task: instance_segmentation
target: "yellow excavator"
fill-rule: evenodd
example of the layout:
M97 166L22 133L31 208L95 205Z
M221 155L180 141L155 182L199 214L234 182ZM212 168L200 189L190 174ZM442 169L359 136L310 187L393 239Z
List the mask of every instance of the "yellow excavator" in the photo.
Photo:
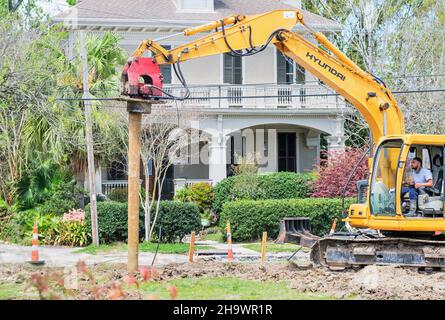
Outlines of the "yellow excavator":
M368 124L373 142L369 158L370 176L368 182L365 202L351 205L344 220L349 232L334 233L317 240L311 249L311 259L314 263L329 266L352 267L373 264L393 264L426 268L445 268L445 246L441 234L445 229L444 206L443 167L445 135L405 134L404 117L393 95L382 80L358 67L321 33L313 30L305 23L303 13L297 10L278 10L253 16L235 15L200 26L184 30L183 37L204 33L203 37L170 50L164 49L158 42L163 39L143 41L126 65L122 74L122 94L134 98L150 100L177 99L187 99L187 93L182 97L174 97L162 88L162 77L159 66L171 64L180 82L187 88L180 63L188 60L224 53L235 56L250 56L260 52L270 45L274 45L282 54L296 62L342 96L359 111ZM409 209L407 195L402 193L402 188L410 171L409 165L412 158L420 158L433 177L433 186L420 189L414 212ZM298 23L306 28L316 41L311 42L292 30ZM153 52L151 57L143 57L147 51Z

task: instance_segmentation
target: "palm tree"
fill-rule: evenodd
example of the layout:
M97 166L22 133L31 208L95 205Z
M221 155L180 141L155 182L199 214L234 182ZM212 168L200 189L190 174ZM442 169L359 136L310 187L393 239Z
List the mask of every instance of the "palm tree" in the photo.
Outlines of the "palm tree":
M78 185L83 188L85 183L86 153L84 116L82 103L75 100L60 102L54 106L50 117L44 113L35 114L27 123L26 134L30 156L37 150L43 152L61 164L67 164L75 176ZM119 47L119 38L114 34L106 32L103 36L88 35L86 41L88 61L90 90L93 96L100 97L108 96L118 91L120 71L126 60L124 50ZM82 76L82 64L80 58L80 47L78 42L76 48L77 54L73 60L69 60L57 43L47 45L56 50L64 63L65 70L58 75L59 81L60 95L72 98L81 98L83 89ZM96 160L103 156L103 141L108 141L107 137L113 129L115 120L109 115L102 104L94 103L94 128L95 141L100 141L95 148Z

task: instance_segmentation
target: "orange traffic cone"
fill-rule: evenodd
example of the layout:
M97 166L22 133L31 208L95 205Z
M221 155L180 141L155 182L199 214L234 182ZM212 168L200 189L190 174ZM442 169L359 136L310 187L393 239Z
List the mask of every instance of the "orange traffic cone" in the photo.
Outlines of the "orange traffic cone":
M334 234L335 232L338 219L336 217L333 221L333 223L331 229L329 233L330 236Z
M233 261L233 256L232 243L231 232L230 223L228 220L226 228L227 233L228 247L228 253L227 258L228 256L228 261L231 262Z
M32 249L32 255L30 263L34 265L42 265L46 262L45 261L41 260L39 260L38 241L38 228L37 223L35 223L33 229Z

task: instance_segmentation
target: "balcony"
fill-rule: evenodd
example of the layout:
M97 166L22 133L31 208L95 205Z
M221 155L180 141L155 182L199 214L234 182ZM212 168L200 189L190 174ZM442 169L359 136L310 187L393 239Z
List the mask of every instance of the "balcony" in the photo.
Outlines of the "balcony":
M228 108L251 109L337 109L345 107L344 99L336 95L334 91L322 85L313 83L309 84L292 84L288 85L282 84L227 85L190 86L190 98L182 103L187 106L215 109ZM165 91L175 96L180 96L184 95L185 90L179 85L166 85ZM167 102L167 104L174 106L175 102Z

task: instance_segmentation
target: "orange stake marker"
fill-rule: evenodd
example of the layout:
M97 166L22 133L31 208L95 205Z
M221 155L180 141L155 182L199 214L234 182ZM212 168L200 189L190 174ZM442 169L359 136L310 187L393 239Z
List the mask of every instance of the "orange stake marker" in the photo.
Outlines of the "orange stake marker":
M42 265L46 262L45 261L41 260L39 260L38 241L38 228L37 223L35 223L33 229L32 249L32 255L30 263L34 265Z
M226 230L227 234L228 248L228 253L227 258L228 256L228 261L231 262L233 261L233 257L232 242L231 232L230 221L227 222Z
M195 233L194 230L191 234L191 237L189 251L189 262L193 262L194 253L195 237Z

